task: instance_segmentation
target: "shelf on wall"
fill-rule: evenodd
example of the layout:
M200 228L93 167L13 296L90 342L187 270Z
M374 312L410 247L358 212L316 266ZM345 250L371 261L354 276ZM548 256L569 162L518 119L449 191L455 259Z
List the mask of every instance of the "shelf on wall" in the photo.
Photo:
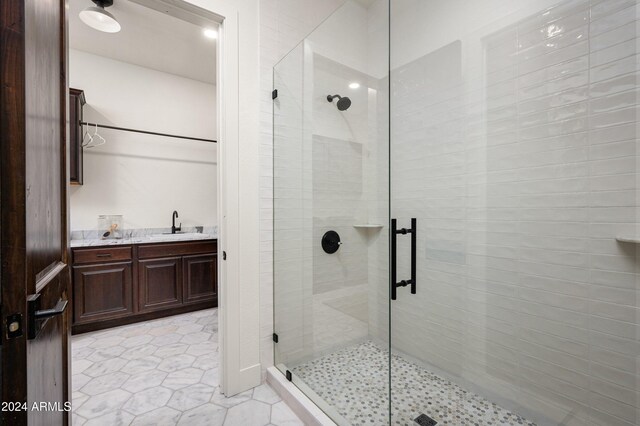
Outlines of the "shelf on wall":
M384 225L380 224L355 224L352 226L356 228L369 229L380 229L384 227Z
M640 244L640 236L617 236L616 239L617 241L622 242L629 243L633 243Z

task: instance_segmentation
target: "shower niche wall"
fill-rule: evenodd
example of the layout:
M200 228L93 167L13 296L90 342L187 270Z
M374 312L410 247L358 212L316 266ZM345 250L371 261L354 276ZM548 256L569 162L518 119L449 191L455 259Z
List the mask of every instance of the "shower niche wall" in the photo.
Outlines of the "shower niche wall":
M638 284L638 91L637 2L632 0L503 1L443 1L348 1L274 67L274 269L275 360L278 367L338 424L453 424L638 425ZM416 279L415 295L410 285L398 287L396 300L391 300L391 276L409 281L414 266ZM321 246L326 231L336 231L342 244L330 255ZM397 233L394 252L390 230L394 218L399 229L413 227L412 232ZM336 94L350 99L349 108L338 108Z

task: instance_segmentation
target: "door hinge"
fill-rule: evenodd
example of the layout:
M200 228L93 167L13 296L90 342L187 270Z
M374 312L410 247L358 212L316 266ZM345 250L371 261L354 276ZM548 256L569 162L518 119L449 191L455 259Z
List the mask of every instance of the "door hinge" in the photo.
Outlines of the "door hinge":
M274 343L278 343L278 335L275 333L274 332L272 338Z
M292 381L292 375L291 371L287 370L286 371L286 378L288 381Z
M278 96L278 90L276 89L272 91L272 100L275 100Z

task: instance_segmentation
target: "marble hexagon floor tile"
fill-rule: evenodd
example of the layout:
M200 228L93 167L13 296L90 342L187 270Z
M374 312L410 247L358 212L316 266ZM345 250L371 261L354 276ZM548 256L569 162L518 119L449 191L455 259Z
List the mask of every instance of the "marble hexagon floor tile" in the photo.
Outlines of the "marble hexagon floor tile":
M270 387L265 384L230 398L223 396L218 386L218 330L217 309L211 309L75 336L72 340L73 425L120 426L169 426L173 425L204 426L227 426L231 425L254 426L278 425L297 426L303 424Z

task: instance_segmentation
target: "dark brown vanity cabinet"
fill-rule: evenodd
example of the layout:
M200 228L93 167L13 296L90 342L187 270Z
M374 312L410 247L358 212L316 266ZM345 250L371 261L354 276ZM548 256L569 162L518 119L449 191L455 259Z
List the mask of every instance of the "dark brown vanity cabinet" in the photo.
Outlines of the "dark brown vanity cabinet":
M70 147L70 183L73 185L83 185L83 146L82 148L83 138L82 126L83 118L83 107L86 102L83 90L69 88L69 101L70 139L69 143Z
M194 303L212 298L217 299L217 285L210 286L206 284L212 282L216 283L217 271L217 258L216 254L208 254L204 255L186 256L182 259L184 299L184 303Z
M138 277L139 311L149 311L182 305L182 296L181 257L174 257L172 258L154 259L140 260L138 266ZM211 286L211 282L202 284Z
M74 318L72 330L74 334L217 306L217 240L200 240L198 241L132 245L78 248L73 249L73 288Z
M91 265L74 266L73 271L74 289L74 315L76 323L84 323L107 319L119 318L133 313L132 294L132 261Z

